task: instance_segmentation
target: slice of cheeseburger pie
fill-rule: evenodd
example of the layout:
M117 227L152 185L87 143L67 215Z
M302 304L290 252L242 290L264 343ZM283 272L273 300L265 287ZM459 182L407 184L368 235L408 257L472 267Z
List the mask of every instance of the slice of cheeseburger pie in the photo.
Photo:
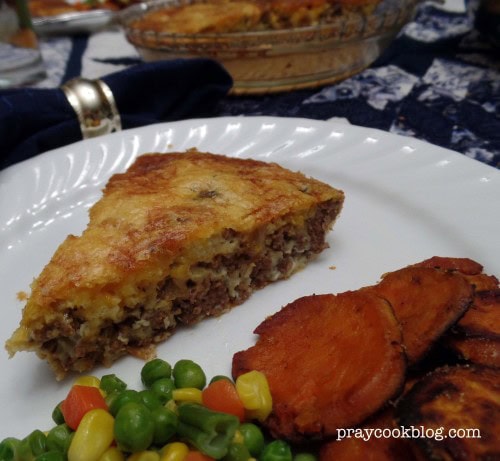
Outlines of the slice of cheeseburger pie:
M33 351L48 362L60 380L70 371L85 372L100 364L107 366L126 353L149 359L155 354L154 346L169 337L179 325L193 324L209 316L216 316L243 302L255 291L274 281L288 278L327 247L326 236L340 212L344 201L343 192L301 173L288 170L276 164L193 151L181 153L141 155L126 172L112 176L104 189L102 197L90 210L88 226L80 236L69 235L33 283L20 325L5 345L11 356L20 351Z

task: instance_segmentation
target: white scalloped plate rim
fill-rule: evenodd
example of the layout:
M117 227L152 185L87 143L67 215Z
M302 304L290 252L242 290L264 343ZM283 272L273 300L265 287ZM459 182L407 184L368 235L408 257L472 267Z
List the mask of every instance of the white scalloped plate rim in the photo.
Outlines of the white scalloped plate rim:
M194 327L180 331L158 348L158 354L173 363L180 358L190 358L201 363L209 376L229 372L232 354L254 343L252 331L265 317L299 296L323 292L340 292L376 282L381 274L435 255L469 257L483 264L487 272L500 275L499 220L500 171L454 152L411 138L336 122L293 118L261 117L223 117L156 124L79 142L41 155L0 171L0 295L4 305L0 340L4 342L18 324L23 304L17 297L18 292L28 291L30 282L46 263L57 246L68 233L78 234L85 227L88 209L100 196L101 190L111 175L125 170L140 153L181 151L191 148L245 158L249 157L274 162L325 181L346 192L345 207L329 238L330 247L307 268L290 279L265 288L239 307L219 318L207 320ZM19 354L9 361L5 352L0 355L0 397L5 417L0 424L0 438L25 435L34 428L46 429L51 426L50 414L54 405L63 398L69 387L68 381L57 383L46 365L32 354ZM141 361L127 356L110 369L97 369L95 374L115 373L138 389Z

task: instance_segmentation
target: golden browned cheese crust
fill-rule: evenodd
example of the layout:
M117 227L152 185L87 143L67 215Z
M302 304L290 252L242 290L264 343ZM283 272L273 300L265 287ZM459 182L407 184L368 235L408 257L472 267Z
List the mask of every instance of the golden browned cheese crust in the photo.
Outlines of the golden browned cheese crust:
M370 14L381 0L228 0L211 0L207 2L195 2L177 6L169 6L154 9L132 23L131 27L138 30L184 34L227 33L291 28L313 26L345 13L351 13Z
M232 31L241 31L256 27L261 17L261 9L250 2L236 2L232 3L204 3L167 8L154 11L133 23L133 27L146 30L152 30L158 32L167 31L186 34L213 33Z
M102 198L90 209L88 226L80 237L69 235L32 285L32 292L24 310L20 326L7 343L9 354L24 350L34 350L51 364L60 379L69 370L85 371L100 363L109 364L121 355L147 348L169 336L178 323L191 323L209 315L217 315L247 298L253 291L276 279L288 277L326 247L325 236L343 206L343 193L325 184L274 164L196 152L165 154L150 154L139 157L126 173L114 175L105 187Z

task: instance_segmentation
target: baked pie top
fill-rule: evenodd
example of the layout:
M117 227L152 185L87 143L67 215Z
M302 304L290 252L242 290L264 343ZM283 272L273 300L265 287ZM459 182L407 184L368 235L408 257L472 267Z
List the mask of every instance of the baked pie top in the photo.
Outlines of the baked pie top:
M266 30L275 30L298 27L313 26L339 15L352 11L366 14L372 11L381 0L249 0L242 1L236 0L213 0L208 2L187 4L178 6L167 6L149 11L145 15L131 23L130 27L136 30L185 34L224 33Z

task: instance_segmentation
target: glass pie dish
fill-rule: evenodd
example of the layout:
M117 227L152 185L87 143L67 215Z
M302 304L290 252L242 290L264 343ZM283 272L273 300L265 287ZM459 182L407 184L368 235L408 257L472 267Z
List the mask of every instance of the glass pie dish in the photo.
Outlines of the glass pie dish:
M154 0L150 2L136 4L120 12L119 19L124 29L127 40L135 46L144 61L183 58L207 57L219 61L234 79L233 94L261 94L323 86L344 79L361 71L375 61L403 27L412 19L419 0L380 0L369 14L365 10L350 9L344 13L331 15L310 25L272 29L258 27L246 30L189 33L169 30L168 20L150 27L144 18L158 16L165 10L200 3L196 0Z

